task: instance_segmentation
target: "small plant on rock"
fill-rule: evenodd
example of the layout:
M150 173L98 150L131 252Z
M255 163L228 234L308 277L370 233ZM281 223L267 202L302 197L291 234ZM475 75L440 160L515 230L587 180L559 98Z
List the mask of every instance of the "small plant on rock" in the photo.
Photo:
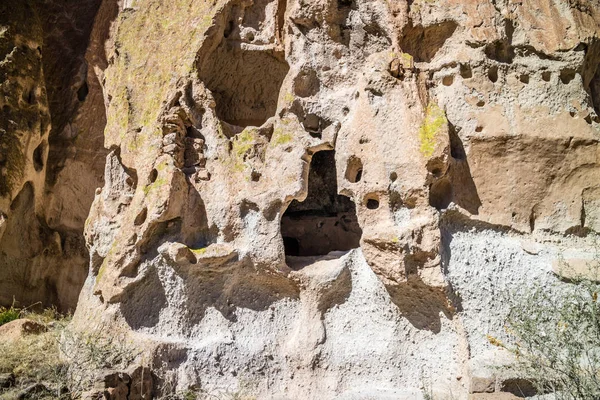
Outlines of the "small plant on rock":
M512 372L530 380L540 394L547 394L553 398L563 400L600 398L600 303L598 298L600 293L600 283L596 279L588 277L570 280L567 284L558 282L555 287L535 287L512 309L507 322L507 330L514 340L512 344L505 344L499 341L493 344L507 349L515 355L516 363L509 368Z

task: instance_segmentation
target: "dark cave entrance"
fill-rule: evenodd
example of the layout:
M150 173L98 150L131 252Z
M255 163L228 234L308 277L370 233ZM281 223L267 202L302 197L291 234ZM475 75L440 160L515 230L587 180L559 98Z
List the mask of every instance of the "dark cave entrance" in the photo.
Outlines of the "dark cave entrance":
M357 221L355 203L347 197L337 193L337 185L335 157L335 150L317 152L312 158L308 179L308 194L306 199L301 202L293 200L282 217L281 228L286 256L316 256L325 255L332 251L345 251L359 247L362 231Z

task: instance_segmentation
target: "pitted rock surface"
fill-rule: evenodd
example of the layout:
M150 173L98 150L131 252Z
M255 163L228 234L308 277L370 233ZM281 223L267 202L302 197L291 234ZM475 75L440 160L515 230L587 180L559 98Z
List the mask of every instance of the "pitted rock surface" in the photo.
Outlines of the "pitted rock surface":
M72 306L82 284L72 327L80 331L124 332L141 351L136 364L153 371L154 394L200 388L214 394L235 390L261 398L318 399L421 398L425 378L435 394L467 399L470 392L503 390L482 365L499 358L485 336L504 337L503 323L511 305L502 299L533 282L554 283L553 262L564 252L588 254L600 225L600 5L597 0L438 0L176 0L102 0L70 13L72 23L88 26L77 40L67 38L69 27L52 30L40 15L62 16L65 5L58 1L37 4L10 2L19 15L0 5L0 76L4 82L0 126L0 275L0 298L5 304L24 287L39 288L19 301L41 300ZM65 52L72 55L64 69L52 58ZM37 14L26 27L17 21Z

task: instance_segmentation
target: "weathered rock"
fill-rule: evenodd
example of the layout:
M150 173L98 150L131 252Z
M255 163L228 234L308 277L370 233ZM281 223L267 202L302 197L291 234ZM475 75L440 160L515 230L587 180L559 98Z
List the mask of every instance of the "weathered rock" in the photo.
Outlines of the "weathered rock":
M91 265L72 323L83 332L92 325L108 335L118 329L141 351L131 367L149 364L157 380L144 368L97 390L107 398L147 396L169 390L244 391L259 398L348 398L417 396L425 390L469 399L470 392L498 392L522 381L499 379L474 365L491 351L485 335L502 336L505 318L511 306L499 294L528 287L532 282L550 283L552 263L567 248L589 248L598 227L600 184L600 8L595 0L568 2L545 0L526 1L234 0L130 1L105 0L101 3L85 2L95 14L75 52L88 64L70 59L65 71L51 71L48 53L35 51L49 31L43 21L0 36L15 52L10 62L28 62L31 68L8 68L3 112L22 116L4 128L0 145L18 152L3 153L0 207L0 260L8 277L26 271L21 282L2 278L8 297L34 281L53 281L39 267L52 254L52 265L83 265L66 250L76 251L92 191L95 195L84 230ZM30 86L47 84L38 101ZM424 370L431 378L430 389L422 384ZM28 46L16 46L25 34ZM98 166L105 157L103 178ZM80 21L91 21L86 11Z
M34 321L26 319L17 319L0 326L0 337L5 341L15 341L20 339L26 335L43 333L47 330L45 326Z
M74 5L64 1L43 2L6 0L0 6L0 213L0 305L10 305L15 300L25 307L38 302L44 306L55 306L64 311L73 310L87 273L88 255L82 235L84 225L96 188L102 185L102 165L106 152L103 148L104 98L94 68L97 63L93 58L104 50L103 43L88 46L92 24L101 0L84 0ZM102 24L99 16L95 36L101 36Z
M249 380L257 383L250 391L260 395L332 399L347 387L382 381L383 392L419 390L418 371L426 368L435 376L434 392L452 392L465 399L470 391L502 390L476 374L467 375L469 360L486 353L469 318L480 318L466 298L466 309L448 292L448 276L478 301L485 286L471 287L456 257L464 254L449 234L464 225L522 236L513 251L546 261L548 246L519 245L538 235L585 234L594 230L599 169L597 100L599 15L594 7L558 6L546 1L541 12L533 5L483 2L275 1L220 1L213 4L188 0L184 12L153 1L122 10L109 36L103 80L107 109L105 145L113 150L106 162L106 185L95 199L85 232L93 265L73 323L81 327L91 309L111 325L129 330L133 341L151 339L152 368L172 375L173 384L182 389L202 384L215 390ZM494 326L503 319L500 313L490 313ZM178 350L164 350L174 339Z
M577 249L570 248L563 251L557 258L552 261L552 271L562 278L569 280L576 280L585 279L593 281L600 281L600 256L597 252L597 248Z

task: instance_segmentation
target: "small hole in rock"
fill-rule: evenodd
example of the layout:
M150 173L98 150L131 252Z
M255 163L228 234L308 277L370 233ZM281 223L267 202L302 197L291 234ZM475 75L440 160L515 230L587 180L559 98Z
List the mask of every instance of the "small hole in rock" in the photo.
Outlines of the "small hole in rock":
M198 259L196 257L192 252L188 252L188 254L186 256L187 259L190 264L196 264L198 263Z
M529 75L523 74L525 75L521 75L520 78L519 78L522 83L527 84L529 83Z
M23 98L28 104L32 105L36 102L35 89L36 88L31 88L30 90L23 93Z
M483 131L483 127L482 126L478 126L475 128L475 132L479 132L478 133Z
M44 151L45 147L43 142L34 150L33 157L34 167L37 172L39 172L43 169L44 165Z
M317 74L315 70L309 69L311 70L303 70L294 78L293 85L293 90L294 94L298 96L303 98L312 96L318 93L320 89L320 83Z
M350 111L348 107L344 107L342 110L342 111L344 115L348 115L349 111Z
M498 81L498 67L494 66L488 70L488 77L490 81L494 82L494 83Z
M452 85L454 81L454 77L450 75L451 76L445 76L442 80L443 85L446 86L450 86Z
M355 182L359 182L361 180L362 176L362 171L363 173L362 169L360 170L358 170L356 174Z
M303 122L303 124L304 128L310 132L315 133L320 131L320 127L321 123L319 116L315 114L308 114L305 118Z
M363 165L361 159L352 155L347 162L347 167L345 175L346 180L352 183L356 183L360 181L362 177Z
M545 82L549 82L551 79L551 72L547 71L543 71L545 72L542 72L542 78Z
M233 20L229 20L227 24L226 28L223 33L224 37L227 38L230 36L234 29L234 22Z
M390 181L395 182L397 180L398 176L396 172L391 172L389 177L390 179Z
M255 37L253 33L249 33L247 36L247 39L249 42L253 42L255 39Z
M570 69L565 69L560 72L560 79L563 84L569 84L575 77L575 71Z
M261 174L260 173L256 171L252 171L251 176L251 180L254 182L259 182L260 178L261 178Z
M379 207L379 200L374 198L367 198L366 205L368 209L373 210L378 209Z
M574 118L575 116L576 118L577 113L575 111L571 110L572 111L569 111L570 116Z
M452 200L452 187L449 180L444 178L437 181L431 185L429 195L429 204L439 210L446 209L450 204Z
M154 169L150 172L149 179L149 183L154 183L156 180L158 176L158 171L155 169Z
M472 70L470 66L468 65L461 64L460 67L460 74L463 79L468 79L472 78Z
M83 102L86 98L89 93L89 88L87 84L88 83L84 81L83 85L78 89L77 93L77 97L80 102Z
M484 100L480 100L475 104L479 107L483 107L485 105L485 101Z

